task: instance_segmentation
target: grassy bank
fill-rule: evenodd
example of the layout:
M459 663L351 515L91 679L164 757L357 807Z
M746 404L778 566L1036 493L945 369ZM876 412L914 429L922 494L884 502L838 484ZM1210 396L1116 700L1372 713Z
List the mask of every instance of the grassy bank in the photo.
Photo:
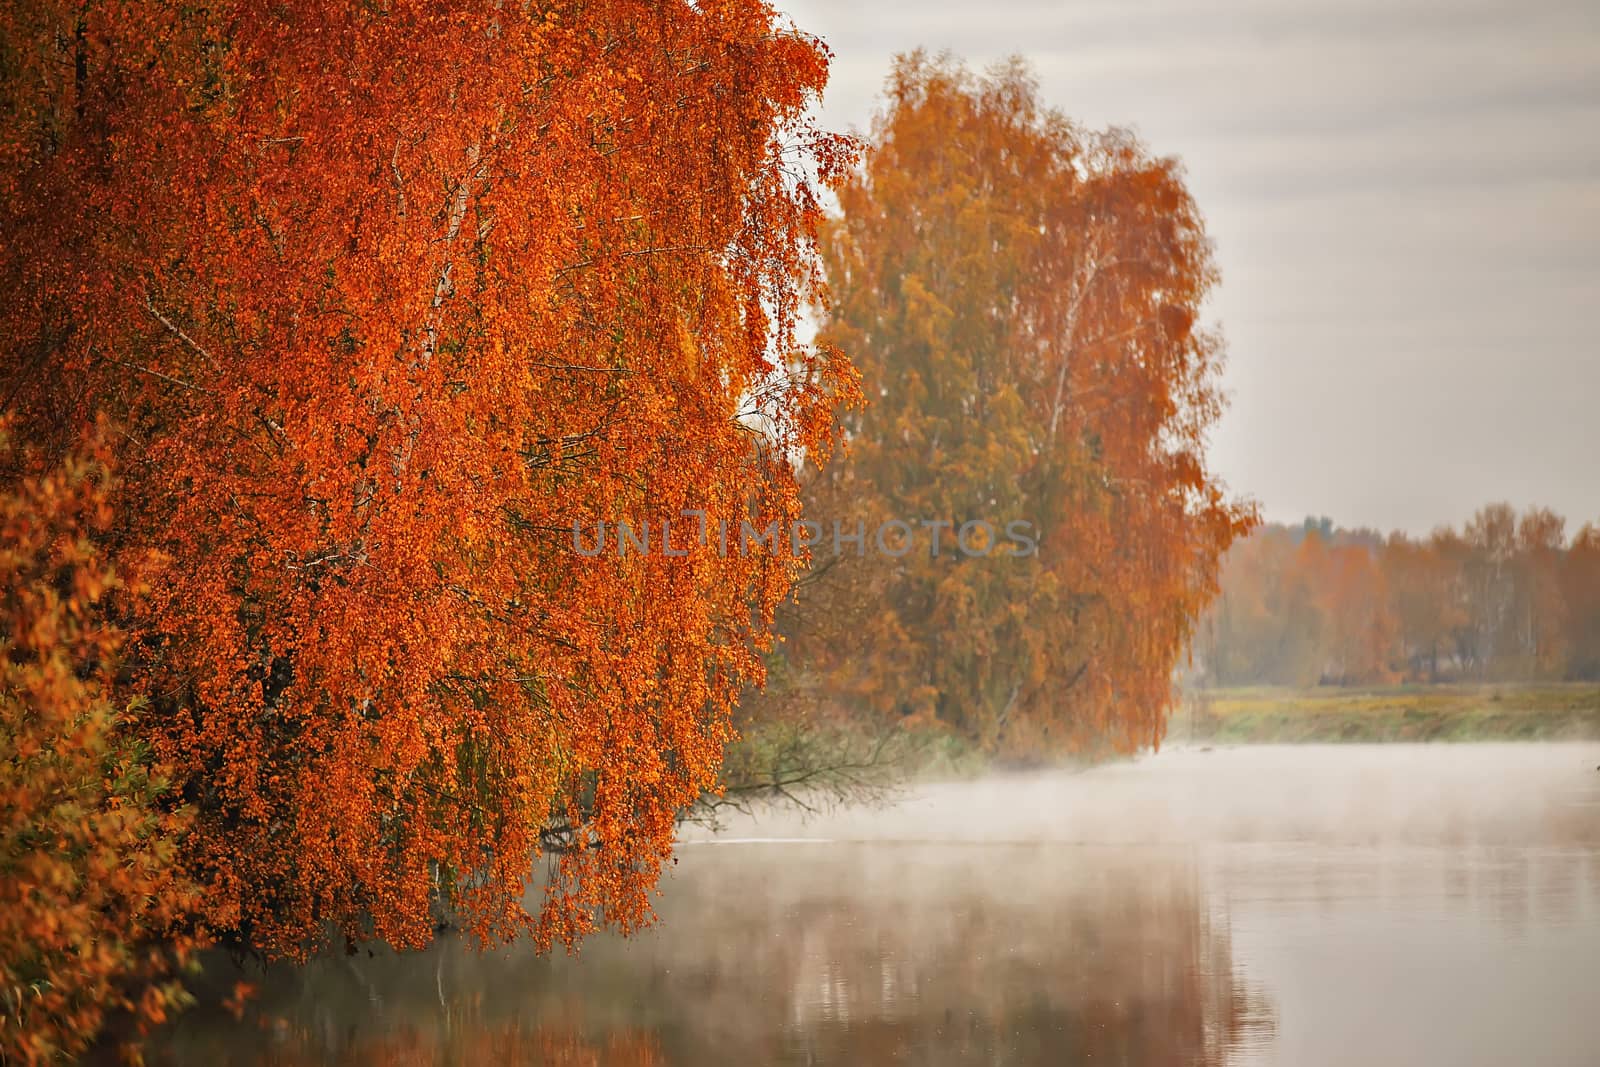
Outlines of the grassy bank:
M1332 742L1563 740L1600 738L1600 684L1506 684L1294 689L1284 688L1229 688L1191 691L1171 720L1168 736L1171 742L1265 743Z

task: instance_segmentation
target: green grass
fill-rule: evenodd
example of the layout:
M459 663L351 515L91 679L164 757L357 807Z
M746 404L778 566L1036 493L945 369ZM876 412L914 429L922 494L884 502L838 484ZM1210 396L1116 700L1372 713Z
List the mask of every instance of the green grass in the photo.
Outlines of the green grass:
M1169 740L1238 743L1557 740L1600 739L1600 684L1521 683L1494 685L1456 685L1299 689L1262 687L1191 690L1169 721Z

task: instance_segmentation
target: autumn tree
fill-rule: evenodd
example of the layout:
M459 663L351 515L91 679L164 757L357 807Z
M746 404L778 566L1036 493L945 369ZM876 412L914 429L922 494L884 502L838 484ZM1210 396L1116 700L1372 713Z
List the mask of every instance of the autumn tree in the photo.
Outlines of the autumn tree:
M1386 579L1397 630L1398 652L1411 676L1434 683L1441 679L1441 659L1449 654L1453 634L1463 623L1456 569L1442 548L1447 535L1443 532L1420 542L1396 533L1384 545L1380 561Z
M1308 526L1289 553L1278 601L1281 606L1280 633L1272 659L1276 673L1273 680L1302 685L1318 683L1326 674L1329 661L1328 639L1330 630L1326 609L1325 583L1328 574L1329 536L1326 527Z
M848 364L797 342L796 317L812 291L816 187L845 161L847 144L813 131L803 117L826 81L827 51L756 0L518 4L448 0L229 2L199 7L162 0L24 0L0 17L6 66L0 194L3 401L29 439L58 448L97 410L120 419L125 480L110 541L118 563L154 592L132 623L135 678L153 694L135 729L172 767L197 819L184 862L207 887L208 925L273 954L300 954L333 930L412 946L427 940L441 903L489 938L531 929L542 944L643 921L679 810L714 784L737 692L761 672L757 655L795 566L785 553L720 554L695 525L792 517L799 508L790 458L825 453L833 403L852 388ZM622 521L673 535L674 552L578 554L572 529ZM549 856L542 906L523 909L532 864Z
M101 433L83 450L54 465L15 450L0 422L0 462L12 471L14 488L0 495L0 1063L53 1063L82 1053L110 1019L130 1020L138 1027L160 1022L185 995L175 978L193 948L186 924L199 903L177 860L177 837L188 818L161 802L169 784L144 745L124 732L113 681L120 659L122 634L102 608L121 583L93 541L109 522L108 450Z
M1226 685L1251 677L1254 667L1247 658L1248 651L1260 647L1262 630L1272 619L1266 565L1254 557L1274 546L1275 542L1263 536L1251 536L1240 540L1224 555L1220 571L1218 595L1202 616L1195 640L1196 668L1205 679L1216 684Z
M1512 620L1515 596L1513 565L1516 549L1516 514L1509 504L1497 503L1479 509L1463 530L1463 538L1470 551L1464 569L1469 613L1474 625L1473 643L1480 676L1486 676L1507 653L1506 645Z
M1428 542L1430 551L1439 558L1442 571L1449 586L1447 596L1448 612L1447 633L1450 640L1450 659L1459 672L1464 672L1477 662L1479 628L1473 615L1473 602L1469 588L1469 563L1475 551L1460 532L1450 527L1441 527L1433 530Z
M1559 676L1565 657L1564 595L1561 587L1563 558L1566 547L1565 520L1548 508L1532 508L1521 514L1517 530L1517 636L1526 675L1542 677Z
M1385 575L1374 552L1364 545L1350 545L1331 550L1327 559L1328 576L1323 583L1324 609L1329 629L1329 660L1326 673L1335 681L1368 683L1385 681L1391 677L1390 660L1395 644L1395 624L1390 609L1390 594Z
M1228 499L1204 461L1204 435L1219 413L1220 340L1199 325L1200 305L1217 277L1201 219L1174 160L1154 158L1126 132L1088 132L1040 103L1031 75L1016 61L982 77L920 52L896 61L867 161L839 191L840 214L825 234L824 261L834 299L821 336L851 353L863 377L868 406L846 419L851 460L824 473L822 491L856 500L870 536L886 521L913 525L914 548L897 529L886 538L891 568L882 603L835 661L845 667L844 691L881 712L935 719L992 748L1014 752L1070 748L1106 741L1126 748L1159 741L1171 695L1171 673L1214 582L1219 553L1253 521L1250 507ZM1038 549L1007 535L1010 522L1029 523Z
M1267 525L1234 543L1223 559L1219 594L1203 615L1195 648L1203 676L1217 684L1310 684L1317 681L1326 663L1325 624L1320 595L1313 575L1320 573L1323 543L1319 532L1305 533Z
M1565 600L1563 615L1566 625L1567 675L1572 679L1600 680L1600 523L1586 523L1576 536L1563 562L1561 587Z

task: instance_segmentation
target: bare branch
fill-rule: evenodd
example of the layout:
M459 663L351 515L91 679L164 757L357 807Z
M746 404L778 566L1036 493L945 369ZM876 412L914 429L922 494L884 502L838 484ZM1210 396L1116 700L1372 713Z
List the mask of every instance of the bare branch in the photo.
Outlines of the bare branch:
M159 310L148 297L145 303L145 308L158 322L195 352L201 356L215 369L219 369L219 364L207 349L196 341Z
M213 391L186 381L141 365L108 357L105 357L110 363L136 371L191 391L195 391L205 394L212 395Z

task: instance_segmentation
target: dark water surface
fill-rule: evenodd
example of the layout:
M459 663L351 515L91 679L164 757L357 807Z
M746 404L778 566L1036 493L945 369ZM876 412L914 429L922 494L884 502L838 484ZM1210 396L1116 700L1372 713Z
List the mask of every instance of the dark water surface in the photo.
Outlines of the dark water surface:
M1252 747L1174 751L1084 773L1049 773L916 789L885 810L851 811L805 821L770 815L686 840L659 903L660 926L630 940L593 939L577 958L477 953L452 940L417 955L338 958L268 975L244 1022L211 1010L190 1012L154 1051L153 1061L186 1064L1005 1064L1552 1065L1593 1067L1600 1054L1600 744Z

